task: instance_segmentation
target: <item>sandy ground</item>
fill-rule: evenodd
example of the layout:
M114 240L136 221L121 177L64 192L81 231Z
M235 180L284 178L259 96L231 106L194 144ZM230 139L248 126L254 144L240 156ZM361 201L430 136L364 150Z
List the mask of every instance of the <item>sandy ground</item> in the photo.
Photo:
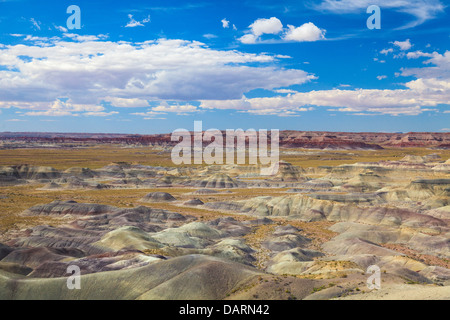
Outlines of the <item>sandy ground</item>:
M445 286L441 287L433 285L417 285L399 284L377 290L367 293L338 298L335 300L450 300L450 286Z

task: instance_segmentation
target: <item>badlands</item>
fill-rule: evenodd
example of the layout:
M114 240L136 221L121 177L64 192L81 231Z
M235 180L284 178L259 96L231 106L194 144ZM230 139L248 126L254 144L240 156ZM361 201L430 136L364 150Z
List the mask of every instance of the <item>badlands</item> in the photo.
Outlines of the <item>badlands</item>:
M311 149L297 147L298 137L287 140L293 145L288 148L281 143L279 169L275 176L260 176L260 167L248 165L204 165L174 166L170 161L170 147L162 145L141 146L90 141L76 146L52 141L53 148L43 147L48 141L27 142L27 149L9 144L0 153L0 299L320 299L450 299L450 150L438 147L444 140L429 146L402 146L409 139L379 138L374 145L368 139L353 146ZM81 273L81 289L69 290L67 284L69 266L77 266ZM381 288L368 289L368 266L380 267Z

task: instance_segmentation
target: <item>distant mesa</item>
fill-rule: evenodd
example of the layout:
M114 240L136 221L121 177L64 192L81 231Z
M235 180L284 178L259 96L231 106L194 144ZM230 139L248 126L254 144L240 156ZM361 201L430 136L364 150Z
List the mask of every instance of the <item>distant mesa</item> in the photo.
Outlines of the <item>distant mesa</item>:
M63 187L57 183L53 182L47 184L41 189L44 190L55 190L60 189Z
M80 178L93 178L97 176L97 175L95 172L88 168L84 168L74 167L66 170L62 173L66 176L76 176Z
M331 181L324 179L313 179L315 180L310 180L304 183L303 185L311 188L318 189L328 189L334 187L334 185Z
M194 185L201 187L208 188L236 188L238 187L238 183L233 179L229 176L225 174L215 174L210 177L200 181L194 181L193 184Z
M426 159L424 157L420 156L410 155L406 155L401 161L413 163L425 163L426 161Z
M31 216L40 215L64 215L68 214L75 215L98 215L116 211L114 207L106 205L94 204L82 203L78 203L75 201L57 201L52 202L48 204L34 206L26 210L23 214Z
M199 199L192 199L190 200L189 200L183 203L184 205L191 206L197 206L205 204Z
M192 194L200 195L215 194L219 192L217 190L205 189L199 189L191 193Z
M171 202L176 200L171 194L164 192L153 192L144 196L144 197L139 201L152 203L157 202Z
M279 132L280 140L280 147L287 148L321 149L338 150L379 150L388 147L402 148L407 147L426 147L436 149L450 149L450 133L442 132L410 132L406 133L356 132L299 131L289 130L285 130ZM171 134L138 135L134 134L101 134L53 133L13 132L4 132L0 134L0 139L6 143L8 148L23 147L23 142L30 143L43 143L52 144L67 143L74 144L97 143L129 145L136 145L155 146L164 148L174 146L177 142L171 141Z
M293 166L292 164L282 160L278 162L278 173L276 174L276 178L280 179L282 181L306 181L309 179L304 176L303 176L301 171L299 171L303 169Z

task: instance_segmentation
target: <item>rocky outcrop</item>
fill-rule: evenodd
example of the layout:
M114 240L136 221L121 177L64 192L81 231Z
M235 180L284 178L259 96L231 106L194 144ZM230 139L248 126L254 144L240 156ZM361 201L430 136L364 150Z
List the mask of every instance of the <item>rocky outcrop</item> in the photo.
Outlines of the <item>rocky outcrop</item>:
M200 199L193 199L189 200L183 203L183 205L192 206L200 206L204 204Z
M153 203L154 202L171 202L176 200L171 194L164 192L153 192L144 196L140 201L143 202Z
M69 214L77 216L94 215L99 215L107 213L111 213L117 210L117 208L111 206L95 204L90 204L78 203L75 201L55 201L49 204L47 204L34 206L26 210L23 214L26 215L56 215L60 216Z
M225 174L215 174L205 179L199 180L194 180L184 183L189 186L190 186L206 188L206 189L211 188L236 188L238 187L238 183L233 179L229 176Z

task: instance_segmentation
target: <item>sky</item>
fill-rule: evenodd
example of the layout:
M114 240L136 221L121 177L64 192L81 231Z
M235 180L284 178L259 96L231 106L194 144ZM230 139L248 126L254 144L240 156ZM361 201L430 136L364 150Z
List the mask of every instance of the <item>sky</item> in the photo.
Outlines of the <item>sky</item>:
M450 2L446 0L367 0L247 1L159 1L50 1L0 0L0 131L123 133L147 134L168 133L181 128L193 131L194 121L203 121L203 129L268 129L312 131L393 132L450 132ZM369 28L373 11L366 10L373 4L380 8L380 28ZM72 4L79 8L79 12L68 9Z

